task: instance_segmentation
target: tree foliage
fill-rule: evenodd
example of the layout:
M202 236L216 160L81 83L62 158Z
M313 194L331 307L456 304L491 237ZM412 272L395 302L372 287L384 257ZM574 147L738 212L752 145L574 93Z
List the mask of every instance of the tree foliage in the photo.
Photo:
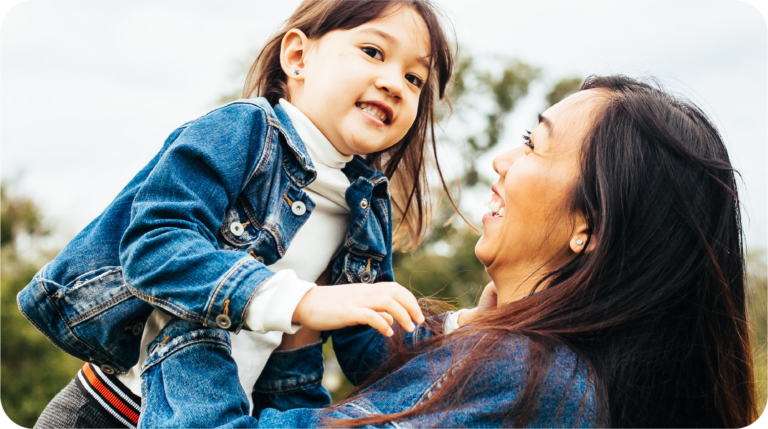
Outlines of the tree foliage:
M547 108L557 103L568 96L578 91L582 83L583 79L578 77L572 78L565 78L557 82L546 96Z
M5 183L0 187L1 223L0 233L2 237L0 275L0 398L4 411L13 421L22 426L31 427L47 404L67 383L73 379L82 362L64 353L47 340L38 330L23 317L17 307L15 299L17 293L29 283L42 264L31 258L21 257L18 246L22 237L28 242L32 243L46 236L51 230L45 226L39 207L30 199L12 194Z

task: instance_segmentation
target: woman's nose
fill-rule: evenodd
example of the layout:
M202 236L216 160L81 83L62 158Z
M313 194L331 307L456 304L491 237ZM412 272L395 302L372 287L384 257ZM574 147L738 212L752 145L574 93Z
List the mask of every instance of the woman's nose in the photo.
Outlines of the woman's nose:
M493 168L501 177L505 177L511 165L515 163L520 158L525 155L525 146L521 144L521 146L511 150L503 153L495 157L493 161Z

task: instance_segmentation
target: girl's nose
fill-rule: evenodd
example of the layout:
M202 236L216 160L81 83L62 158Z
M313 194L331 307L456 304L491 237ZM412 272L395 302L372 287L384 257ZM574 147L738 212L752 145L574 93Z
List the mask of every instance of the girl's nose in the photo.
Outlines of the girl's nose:
M388 93L392 97L398 101L402 99L403 93L403 86L402 81L405 77L399 77L398 79L398 74L392 71L388 71L387 73L383 73L376 81L376 87Z

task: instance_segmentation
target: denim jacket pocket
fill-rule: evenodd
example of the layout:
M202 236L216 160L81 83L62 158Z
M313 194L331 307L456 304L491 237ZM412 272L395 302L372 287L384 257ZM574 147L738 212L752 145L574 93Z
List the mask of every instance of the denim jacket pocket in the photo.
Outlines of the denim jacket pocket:
M350 283L364 283L368 284L380 281L379 277L380 271L380 261L372 258L361 257L352 253L348 253L344 259L344 266L343 271L346 275L347 279Z
M240 249L250 247L259 241L263 240L265 232L263 230L262 225L256 217L251 215L252 210L248 210L248 203L241 195L236 201L226 212L225 219L220 228L220 233L226 242L225 246L230 245L235 248Z

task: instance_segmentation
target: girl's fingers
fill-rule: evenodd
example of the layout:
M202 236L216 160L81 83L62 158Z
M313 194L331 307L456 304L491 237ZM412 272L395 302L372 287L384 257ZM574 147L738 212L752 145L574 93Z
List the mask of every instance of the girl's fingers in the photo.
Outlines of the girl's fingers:
M392 298L396 299L409 314L412 320L420 324L424 322L424 317L420 307L418 301L412 293L399 284L394 284L398 286Z
M385 294L390 296L394 299L409 313L412 320L419 324L423 323L425 319L417 300L411 292L400 284L393 282L375 284L381 289L369 288L369 294L373 295Z
M385 312L379 312L379 316L380 314L387 322L390 326L394 323L394 318L393 320L392 316Z
M382 333L384 335L388 337L392 336L394 332L388 323L378 312L365 308L360 308L357 313L355 319L358 324L364 324L368 325Z
M376 296L369 297L365 306L373 309L377 311L385 311L401 324L408 332L412 332L415 328L410 315L400 303L390 296L384 295Z

